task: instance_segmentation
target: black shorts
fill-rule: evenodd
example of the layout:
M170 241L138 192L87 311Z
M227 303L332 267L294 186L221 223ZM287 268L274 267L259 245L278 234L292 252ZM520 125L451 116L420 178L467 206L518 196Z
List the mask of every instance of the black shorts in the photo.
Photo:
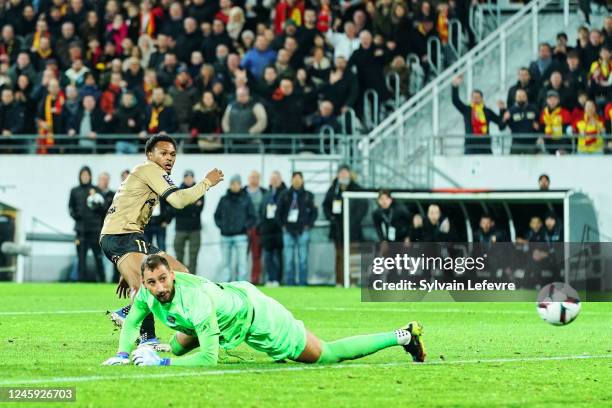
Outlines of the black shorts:
M100 245L104 255L116 265L126 254L136 252L146 254L156 254L162 252L162 251L148 242L147 242L143 233L131 233L127 234L102 235L100 239Z

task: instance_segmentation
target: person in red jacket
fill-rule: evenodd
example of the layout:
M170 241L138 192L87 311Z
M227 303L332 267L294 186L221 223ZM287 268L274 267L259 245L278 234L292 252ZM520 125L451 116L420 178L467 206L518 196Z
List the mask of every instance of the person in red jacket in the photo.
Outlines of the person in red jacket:
M275 33L278 35L282 33L286 21L290 19L293 20L298 27L302 25L303 20L304 8L305 8L303 0L281 0L277 5L275 9L274 25Z

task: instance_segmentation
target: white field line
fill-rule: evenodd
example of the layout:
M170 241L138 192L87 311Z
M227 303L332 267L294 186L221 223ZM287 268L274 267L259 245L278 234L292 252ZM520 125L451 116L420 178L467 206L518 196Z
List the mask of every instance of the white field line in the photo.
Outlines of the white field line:
M78 377L53 377L49 378L5 380L0 381L0 386L61 383L74 383L100 381L132 380L170 378L198 377L263 373L292 372L364 368L381 368L398 366L411 367L417 370L419 366L448 366L474 364L499 364L529 362L540 362L572 360L612 359L612 354L607 355L586 355L543 357L503 358L447 361L433 361L420 364L408 362L376 363L356 363L329 365L293 365L276 368L253 368L218 370L211 370L203 368L202 371L192 371L186 372L174 371L163 373L148 373L86 376ZM114 369L109 367L109 371Z
M452 308L427 309L413 308L386 308L382 307L378 308L366 307L293 307L289 310L312 311L343 312L367 312L418 313L456 313L473 314L477 315L484 314L501 315L499 314L518 315L529 315L534 313L534 311L528 310L494 310L474 309ZM0 311L0 316L40 315L59 314L87 314L106 313L106 310L60 310L56 311L10 311L4 312ZM591 316L611 316L612 312L601 312L583 311L583 314Z

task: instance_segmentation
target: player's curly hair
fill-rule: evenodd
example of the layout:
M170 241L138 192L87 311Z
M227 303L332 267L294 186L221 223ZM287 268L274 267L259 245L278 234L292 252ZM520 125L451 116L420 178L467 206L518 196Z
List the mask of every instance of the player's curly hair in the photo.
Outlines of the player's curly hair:
M174 147L176 150L177 144L175 140L175 139L168 135L162 132L157 134L153 136L148 139L145 145L145 153L147 153L152 152L158 142L167 142L171 143Z
M141 265L141 276L144 276L144 271L147 270L151 271L157 269L160 265L164 265L170 271L170 267L168 261L163 257L157 254L150 254L145 257Z

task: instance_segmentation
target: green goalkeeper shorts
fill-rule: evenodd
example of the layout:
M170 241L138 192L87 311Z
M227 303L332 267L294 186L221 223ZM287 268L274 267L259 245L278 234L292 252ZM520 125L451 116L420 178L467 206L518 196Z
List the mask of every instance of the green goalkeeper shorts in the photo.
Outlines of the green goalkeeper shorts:
M296 360L306 348L306 331L303 322L294 318L291 312L273 298L267 296L250 283L246 282L236 282L230 283L244 290L252 303L254 311L254 319L244 341L256 350L266 353L275 361L286 359Z

